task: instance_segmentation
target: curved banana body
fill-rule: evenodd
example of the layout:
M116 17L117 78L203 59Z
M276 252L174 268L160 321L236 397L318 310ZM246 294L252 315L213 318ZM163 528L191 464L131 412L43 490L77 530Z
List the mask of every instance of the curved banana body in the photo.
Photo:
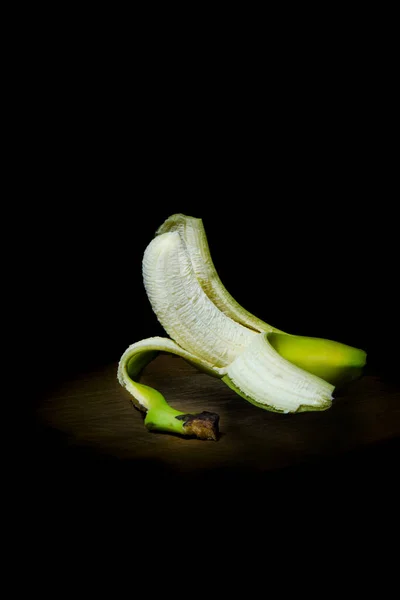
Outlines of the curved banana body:
M218 276L212 261L202 221L179 214L166 220L145 250L143 260L143 280L147 294L158 320L172 339L152 338L129 346L119 362L118 379L136 400L136 405L147 412L145 424L148 428L189 435L196 435L202 439L216 439L218 422L215 415L210 419L210 413L201 413L205 417L183 415L168 406L163 396L151 388L135 382L142 368L159 350L175 353L205 372L219 378L242 397L261 408L285 413L328 409L332 403L334 385L358 376L366 361L366 352L329 340L289 335L265 323L241 307L226 290Z
M178 232L170 232L155 237L145 250L143 261L143 279L146 291L154 311L160 323L173 340L189 352L218 367L227 366L242 352L257 333L232 320L219 310L202 289L196 277L185 245Z

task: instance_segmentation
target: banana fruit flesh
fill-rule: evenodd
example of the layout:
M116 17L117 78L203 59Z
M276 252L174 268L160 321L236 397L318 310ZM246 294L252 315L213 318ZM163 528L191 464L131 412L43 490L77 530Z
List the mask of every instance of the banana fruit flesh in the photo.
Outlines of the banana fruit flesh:
M188 351L218 367L228 365L242 352L257 333L232 320L218 309L201 287L196 277L185 245L178 232L170 232L155 237L145 251L143 261L143 279L145 288L153 309L164 329L176 343Z
M170 338L150 338L130 346L121 357L118 369L118 380L133 397L137 407L147 412L145 426L149 429L196 436L202 439L217 439L218 417L213 413L201 413L197 415L183 415L169 406L160 393L135 381L143 367L160 351L175 353L208 374L218 377L239 395L260 408L285 413L327 409L331 406L335 386L359 376L366 361L366 353L362 350L329 340L287 334L258 319L237 303L227 291L218 276L212 261L202 220L180 214L170 216L157 231L155 237L145 249L143 260L143 282L154 312Z

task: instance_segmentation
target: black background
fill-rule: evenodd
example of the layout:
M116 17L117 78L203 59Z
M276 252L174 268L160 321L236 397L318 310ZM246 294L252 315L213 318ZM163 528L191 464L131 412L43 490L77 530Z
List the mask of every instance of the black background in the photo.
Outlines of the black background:
M257 53L257 39L244 56L235 44L229 53L193 51L189 57L170 39L167 52L147 44L135 55L126 38L99 41L95 30L60 42L55 31L25 57L27 102L21 112L26 166L22 176L28 190L28 207L20 213L27 230L25 259L32 310L23 314L23 327L32 328L41 344L35 359L50 361L53 374L84 368L99 361L116 360L130 342L162 332L146 298L141 279L142 254L157 228L170 215L177 212L203 218L214 263L225 286L242 305L266 321L288 332L332 338L367 350L369 366L383 368L389 375L396 364L393 355L398 328L397 309L398 251L396 202L398 189L393 144L395 137L395 98L390 58L390 37L364 40L346 37L320 53L304 39L299 50L279 44L272 53Z
M149 305L140 277L143 251L164 219L176 212L203 218L214 263L225 286L242 305L266 321L288 332L326 337L363 348L368 352L367 372L398 386L399 361L398 276L398 107L397 20L386 7L331 7L270 7L264 12L232 5L220 15L218 8L144 5L115 10L98 6L18 7L5 28L3 98L10 102L3 114L4 128L12 131L5 143L4 177L11 176L11 185L4 191L3 234L7 244L10 227L14 280L8 293L16 292L12 330L17 322L17 376L12 378L12 395L4 397L3 409L16 406L24 417L10 422L3 414L3 433L12 434L3 454L5 471L12 471L10 484L3 479L4 518L12 535L5 541L10 566L19 565L16 585L22 581L56 591L73 581L75 595L87 573L90 590L99 582L103 590L115 563L117 576L112 578L112 594L125 573L134 594L141 583L154 590L211 588L225 592L229 584L251 586L260 572L263 585L276 581L276 564L289 564L298 588L306 574L324 569L324 582L334 583L345 570L370 586L378 574L380 590L394 572L387 551L398 530L398 488L399 439L281 472L253 473L220 470L189 478L133 460L124 463L69 445L60 432L45 427L36 416L36 408L60 380L67 384L117 360L131 342L164 333ZM294 571L304 555L308 570ZM5 213L9 205L16 211L12 222ZM238 462L247 445L238 443ZM9 249L3 256L6 267L12 255ZM386 567L379 573L380 557Z
M20 399L33 410L31 425L35 422L35 406L57 379L67 380L98 366L117 361L128 345L142 338L164 334L145 295L141 275L142 254L163 220L177 212L203 218L214 263L225 286L242 305L262 319L287 332L329 338L365 349L368 354L367 370L395 382L398 369L398 316L397 312L398 248L396 205L398 194L393 145L394 103L390 70L376 58L372 45L361 61L344 54L320 55L312 50L299 58L294 50L286 57L281 46L273 56L258 55L259 61L243 61L232 54L218 61L200 56L165 58L162 51L150 59L148 45L134 58L118 45L112 53L102 44L71 57L71 41L51 58L48 45L44 50L45 60L36 60L27 88L30 100L24 108L24 149L27 166L22 173L30 201L20 214L24 224L24 296L29 298L29 309L19 316L23 328L36 343L26 368L31 370L32 392ZM68 489L90 491L83 483L87 471L104 474L104 463L83 462L78 474L64 484L65 470L59 471L58 463L82 464L65 446L60 450L42 430L31 426L32 480L53 493L53 477L59 472L59 497ZM347 471L349 481L362 464L368 480L371 453L366 460L354 459ZM323 473L333 474L324 467L310 471L308 481L320 481ZM389 473L397 463L392 447L384 454ZM337 461L337 473L345 469L347 457ZM36 475L43 456L45 465L41 479ZM301 485L305 471L292 480ZM100 482L89 496L97 498Z
M369 366L392 376L396 363L398 252L396 204L398 189L393 144L395 140L395 99L391 60L391 37L351 32L343 23L340 41L326 31L331 43L323 44L324 32L314 31L314 43L302 37L298 46L255 37L244 53L238 39L227 48L205 49L204 42L187 55L176 40L151 45L144 35L103 37L100 28L81 29L77 23L73 39L66 31L54 30L35 42L35 51L23 55L25 100L20 115L24 143L18 142L26 162L20 178L27 187L27 199L19 219L24 225L24 263L31 310L22 314L22 326L39 340L33 362L40 377L43 361L49 366L45 378L63 376L101 362L117 359L130 342L162 332L146 298L141 278L141 258L156 229L171 213L180 212L203 219L214 263L226 288L246 308L264 320L288 332L332 338L367 350Z

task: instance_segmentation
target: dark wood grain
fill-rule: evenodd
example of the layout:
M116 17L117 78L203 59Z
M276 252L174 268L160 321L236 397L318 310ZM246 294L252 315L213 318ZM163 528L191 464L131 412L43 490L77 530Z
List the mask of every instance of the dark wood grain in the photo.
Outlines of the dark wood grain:
M145 460L183 472L227 468L242 470L250 469L261 472L304 464L317 460L326 459L400 437L399 390L393 384L385 382L377 376L367 374L338 393L332 407L328 411L283 415L261 410L240 398L219 380L203 374L178 357L160 355L144 370L141 381L161 391L173 406L185 412L213 411L220 415L220 439L216 442L208 442L165 434L151 433L144 428L142 414L133 407L130 394L120 386L116 378L117 364L113 363L60 383L51 390L39 404L37 414L42 427L60 434L69 448L77 447L89 449L100 455L123 459Z
M146 431L142 414L133 406L130 394L116 381L117 361L53 383L36 403L33 441L24 458L26 468L20 507L33 523L39 540L45 530L53 533L61 542L73 532L76 540L90 528L101 538L109 531L117 531L127 539L140 541L139 547L147 540L153 552L156 544L180 541L180 552L185 552L206 537L211 548L218 550L222 543L233 549L239 536L270 539L275 527L281 540L285 526L290 537L305 540L312 530L326 539L333 534L339 517L349 533L357 526L363 531L373 527L390 532L397 521L400 424L398 385L368 372L338 395L329 411L282 415L261 410L239 397L219 380L201 373L180 358L161 354L144 371L141 381L160 390L172 405L186 412L215 411L220 415L220 437L218 441L202 441ZM295 535L295 525L307 531Z

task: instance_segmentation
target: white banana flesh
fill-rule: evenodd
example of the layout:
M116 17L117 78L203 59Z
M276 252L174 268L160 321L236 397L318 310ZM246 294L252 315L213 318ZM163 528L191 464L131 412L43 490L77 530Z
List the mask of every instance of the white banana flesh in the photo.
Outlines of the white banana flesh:
M216 367L223 367L232 363L239 354L246 348L257 333L234 321L218 309L206 294L196 278L186 245L178 232L168 232L154 238L145 250L143 261L143 279L146 291L154 311L161 325L175 342L190 353Z

